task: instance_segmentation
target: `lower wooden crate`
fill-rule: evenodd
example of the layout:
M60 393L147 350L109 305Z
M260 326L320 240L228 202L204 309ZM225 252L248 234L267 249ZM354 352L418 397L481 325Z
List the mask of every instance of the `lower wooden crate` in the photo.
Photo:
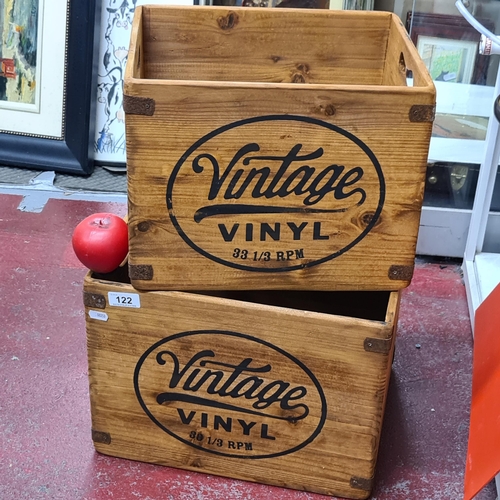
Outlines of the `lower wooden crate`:
M372 488L385 403L391 368L400 296L400 292L270 292L248 291L207 293L165 292L138 292L127 281L126 276L100 276L88 274L83 284L88 346L92 435L96 450L108 455L324 494L359 499L369 497Z

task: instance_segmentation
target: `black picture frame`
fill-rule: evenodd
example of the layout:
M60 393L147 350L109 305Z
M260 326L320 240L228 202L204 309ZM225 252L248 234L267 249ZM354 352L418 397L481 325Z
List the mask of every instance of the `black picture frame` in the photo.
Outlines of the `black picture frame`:
M97 73L94 64L99 42L100 0L87 0L83 1L71 0L68 7L67 41L65 93L64 122L62 139L56 139L22 135L11 133L0 133L0 165L85 175L91 174L94 168L92 144L95 120L95 93Z

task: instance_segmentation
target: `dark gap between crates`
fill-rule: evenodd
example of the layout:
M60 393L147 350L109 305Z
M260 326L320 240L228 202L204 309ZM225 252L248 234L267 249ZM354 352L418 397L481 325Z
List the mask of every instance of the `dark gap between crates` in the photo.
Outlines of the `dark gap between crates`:
M376 321L385 321L390 292L386 291L281 291L268 291L256 290L243 291L239 290L219 291L204 291L192 291L192 293L260 304L334 315L345 316ZM92 278L108 281L130 284L127 267L124 266L108 274L93 273Z

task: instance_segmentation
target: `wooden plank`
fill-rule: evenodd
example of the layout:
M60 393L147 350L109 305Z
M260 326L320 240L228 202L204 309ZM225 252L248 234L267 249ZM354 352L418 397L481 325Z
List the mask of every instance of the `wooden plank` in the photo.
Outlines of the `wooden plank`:
M277 14L271 10L244 8L229 10L223 7L206 9L194 8L179 9L150 6L143 11L145 53L146 77L153 79L310 83L361 84L380 84L384 63L384 55L389 31L390 13L379 13L368 18L358 13L342 13L338 15L328 11L280 9Z
M154 265L157 283L135 283L138 287L167 288L237 288L245 275L244 285L250 288L293 288L299 286L319 289L342 288L389 289L407 284L409 279L396 281L387 274L392 265L412 265L423 192L427 150L430 133L429 123L411 123L407 117L413 104L433 102L423 96L416 96L411 100L392 94L379 96L372 92L350 92L268 89L229 89L223 93L214 88L172 86L166 99L161 87L144 86L144 94L154 97L159 113L151 119L139 116L129 117L127 123L129 194L131 234L131 263ZM177 233L171 221L166 201L167 184L174 166L194 142L218 128L252 115L278 115L284 108L296 116L309 116L348 131L356 132L356 137L369 147L384 170L384 205L378 225L346 254L322 265L299 270L276 281L257 274L231 269L225 274L218 264L191 248ZM199 224L192 219L199 208L211 204L207 199L213 174L207 168L205 178L186 167L181 174L184 186L192 185L174 201L173 212L181 224L191 224L198 237L206 239L200 245L209 253L230 259L235 248L248 249L252 258L255 252L274 252L274 266L277 252L304 249L306 260L328 256L327 246L335 236L335 248L339 250L361 235L366 226L366 214L377 211L380 187L374 168L364 153L342 138L334 143L336 136L330 130L295 122L249 125L247 134L241 137L236 130L225 152L220 146L217 152L220 164L226 166L239 148L250 142L283 157L297 144L307 144L307 153L323 148L333 164L345 165L350 169L361 165L365 170L363 189L374 195L364 205L339 214L286 215L257 219L244 216L206 219ZM283 223L283 232L279 241L260 242L260 221L270 224ZM298 227L307 221L310 227L297 242L287 223L293 223ZM330 240L314 240L314 223L319 223ZM254 242L247 242L246 226L254 222ZM233 230L235 224L241 224L233 240L226 234ZM260 197L258 201L264 205L277 202ZM327 116L329 108L336 109L333 116ZM224 224L226 232L222 235L219 224ZM280 205L287 200L278 199Z
M180 292L138 292L129 285L93 279L89 276L85 279L84 293L105 298L105 320L91 318L92 307L86 307L92 425L96 449L105 454L264 483L350 498L368 498L372 486L395 335L395 323L271 306L237 300ZM375 315L394 319L400 293L382 293L383 299ZM366 337L389 342L389 353L371 352L365 349ZM125 294L137 294L140 307L131 308L113 305L116 298ZM325 294L333 302L341 303L341 293ZM364 303L358 302L360 312Z
M393 14L393 21L391 25L391 34L389 39L392 47L397 47L403 53L406 66L412 73L414 86L427 88L430 94L435 93L434 85L427 69L411 40L402 22L397 16ZM387 60L398 60L397 53L391 58L387 58Z
M409 65L411 57L408 53L407 47L408 43L405 39L405 35L399 32L397 25L399 19L394 18L394 22L390 24L388 42L385 58L385 64L382 82L383 85L406 86L406 71L411 69L407 66ZM408 57L408 64L406 61Z

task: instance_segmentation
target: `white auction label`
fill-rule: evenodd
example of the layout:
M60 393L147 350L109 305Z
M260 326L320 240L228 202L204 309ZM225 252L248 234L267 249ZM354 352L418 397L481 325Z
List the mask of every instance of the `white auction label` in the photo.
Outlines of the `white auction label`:
M89 317L93 319L104 321L108 321L108 315L104 312L92 310L89 310Z
M140 298L139 294L132 293L108 292L108 302L110 306L114 306L132 308L140 308Z

